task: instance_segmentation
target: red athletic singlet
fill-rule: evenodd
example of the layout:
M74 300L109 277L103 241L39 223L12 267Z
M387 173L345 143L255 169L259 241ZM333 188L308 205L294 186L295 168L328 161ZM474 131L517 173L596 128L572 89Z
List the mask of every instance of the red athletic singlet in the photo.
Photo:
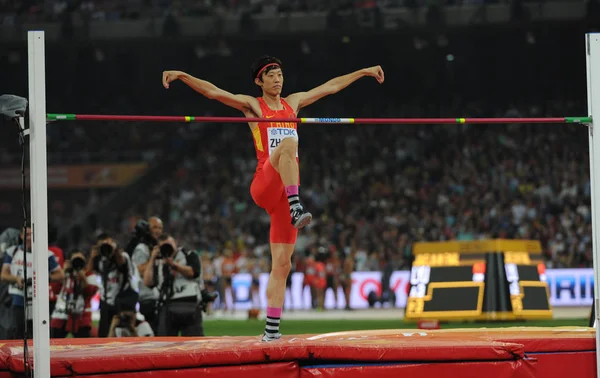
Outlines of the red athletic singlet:
M297 124L292 122L259 122L257 126L253 131L254 144L258 161L255 175L262 170L264 164L271 154L283 139L290 138L298 139ZM258 99L262 113L262 118L297 118L293 110L285 100L281 99L281 103L285 109L279 110L271 110L260 96Z
M297 124L292 122L260 122L253 132L254 144L258 161L256 171L250 189L251 196L257 205L262 208L269 214L271 219L270 234L271 243L295 244L298 230L294 228L291 222L289 204L282 179L270 162L269 157L277 147L283 139L292 138L298 139ZM295 112L282 98L281 103L285 109L276 111L269 108L262 98L258 98L263 118L296 118Z

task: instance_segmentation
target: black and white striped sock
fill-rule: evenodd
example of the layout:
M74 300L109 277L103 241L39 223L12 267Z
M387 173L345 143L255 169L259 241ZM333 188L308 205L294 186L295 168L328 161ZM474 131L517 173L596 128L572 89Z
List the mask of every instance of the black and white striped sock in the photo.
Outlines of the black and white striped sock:
M296 208L300 208L302 207L300 203L299 196L299 195L295 194L297 195L292 195L288 196L288 200L290 208L290 212L296 209Z
M274 338L279 332L280 318L278 318L267 316L266 321L265 331L265 335L268 337Z

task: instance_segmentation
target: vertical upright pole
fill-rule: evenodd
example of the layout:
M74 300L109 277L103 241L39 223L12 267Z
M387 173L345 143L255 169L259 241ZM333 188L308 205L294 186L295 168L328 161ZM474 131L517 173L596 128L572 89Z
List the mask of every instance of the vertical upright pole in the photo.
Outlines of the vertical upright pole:
M46 122L45 56L44 31L28 31L28 71L29 93L30 170L32 246L33 256L33 326L34 368L35 378L50 378L50 340L49 313L48 235L47 202L47 165Z
M600 227L600 162L596 158L595 153L598 152L598 158L600 158L600 122L596 123L599 127L595 128L595 123L593 118L592 123L588 128L589 146L590 172L591 196L592 232L594 278L594 311L596 330L596 353L597 377L600 377L600 328L598 325L598 319L600 319L600 312L598 309L600 294ZM588 107L588 115L596 117L600 121L600 33L586 34L587 91Z

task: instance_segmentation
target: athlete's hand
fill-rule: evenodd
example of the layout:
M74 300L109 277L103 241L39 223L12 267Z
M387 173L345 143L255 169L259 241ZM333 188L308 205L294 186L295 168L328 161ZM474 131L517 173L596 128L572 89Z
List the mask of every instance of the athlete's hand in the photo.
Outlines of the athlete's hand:
M375 66L365 69L366 71L367 76L370 76L376 78L376 79L381 85L384 81L384 72L380 65L376 66Z
M163 82L163 86L167 89L169 88L169 84L174 81L178 80L180 76L183 73L180 71L163 71L162 82Z
M18 276L17 279L16 284L18 288L22 290L24 287L24 279L22 277Z

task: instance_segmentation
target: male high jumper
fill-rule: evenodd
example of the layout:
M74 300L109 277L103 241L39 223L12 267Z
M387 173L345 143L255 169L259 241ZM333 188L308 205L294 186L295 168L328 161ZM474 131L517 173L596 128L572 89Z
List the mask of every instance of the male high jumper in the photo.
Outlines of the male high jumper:
M299 195L298 139L297 124L293 122L248 122L252 133L258 162L256 170L250 189L253 200L270 215L270 239L272 266L267 288L267 299L268 303L266 325L262 341L272 341L281 338L279 327L286 287L286 280L291 268L291 258L295 246L298 229L305 227L312 221L312 215L304 209L300 202ZM251 67L252 81L262 89L263 95L257 98L250 96L230 93L210 83L180 71L163 71L163 86L168 89L173 81L180 80L193 89L208 98L213 99L241 111L248 118L296 118L298 111L324 97L338 92L364 76L374 77L380 83L384 83L384 73L380 65L364 69L333 79L309 91L294 93L285 98L281 97L284 80L281 61L275 57L262 56Z

